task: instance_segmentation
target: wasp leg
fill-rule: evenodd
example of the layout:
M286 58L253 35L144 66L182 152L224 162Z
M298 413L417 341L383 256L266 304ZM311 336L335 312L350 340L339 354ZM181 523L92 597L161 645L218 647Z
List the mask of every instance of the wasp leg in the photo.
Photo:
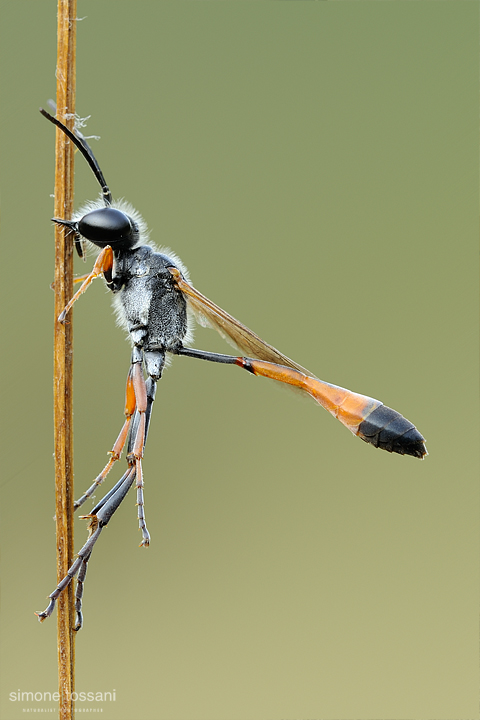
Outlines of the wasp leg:
M87 273L82 275L74 277L73 279L73 283L76 284L84 281L89 277L89 273Z
M145 383L146 409L143 414L136 410L132 420L127 449L127 459L129 466L135 470L139 527L142 532L143 538L141 545L148 546L150 538L145 522L144 509L143 486L143 476L141 462L148 433L153 403L155 397L156 387L156 383L152 378L148 378ZM81 516L87 518L97 516L99 511L122 484L123 477L97 504L88 516Z
M130 466L115 488L115 492L110 492L104 500L99 503L92 518L89 529L92 533L92 537L96 536L95 540L97 539L101 531L107 524L124 499L135 479L135 466ZM93 543L83 558L79 570L75 595L76 599L75 608L77 616L75 630L79 630L83 624L82 605L84 582L86 574L88 561L90 558L94 543ZM85 547L88 545L88 540Z
M139 528L142 533L142 539L141 546L148 547L150 543L150 536L146 526L144 508L142 459L146 438L146 414L148 403L146 383L143 374L143 353L138 347L134 347L132 355L132 378L136 402L135 420L130 434L127 458L128 462L134 464L136 469L136 483L138 516Z
M138 385L138 395L140 399L141 407L145 406L145 411L141 412L137 407L133 415L127 447L127 459L130 467L125 474L116 484L97 504L89 515L82 517L91 518L90 528L98 524L101 530L108 522L123 500L136 478L138 515L139 523L143 538L141 545L149 546L150 536L146 527L144 514L143 485L141 460L146 442L156 388L156 383L151 377L144 381L140 361L132 363L127 382L127 389L130 383L132 388ZM82 609L83 586L89 558L91 553L91 548L89 554L83 558L83 562L80 564L75 595L76 599L75 607L77 615L76 629L80 628L83 622ZM134 351L134 358L139 354ZM67 586L67 582L62 589Z
M57 320L63 324L69 311L81 294L83 294L94 279L106 273L109 276L113 267L113 252L111 247L107 245L100 253L91 272L84 281L79 289L71 299Z
M141 461L147 438L152 408L156 390L156 381L149 377L145 382L146 400L146 410L143 414L137 409L135 413L130 434L127 452L127 456L131 461L135 463L136 474L137 503L139 528L142 533L142 541L140 546L148 547L150 540L150 536L145 523L143 485L143 471ZM141 379L143 382L143 375Z
M90 519L89 530L89 537L63 579L58 584L54 592L49 595L50 603L44 611L35 613L41 622L52 614L58 597L77 575L77 584L75 594L76 625L74 630L79 630L83 625L82 602L87 566L94 546L100 534L122 502L136 479L138 514L139 524L143 537L142 545L148 546L150 538L145 524L141 459L147 438L157 381L150 377L145 381L143 377L142 367L143 353L135 347L133 354L132 363L127 380L127 390L126 411L127 419L115 447L120 455L128 435L127 453L128 469L122 477L115 485L96 505L90 514L81 517ZM95 483L89 490L93 491L97 484ZM117 448L121 437L121 448Z
M146 526L144 510L142 458L147 437L151 414L156 388L156 381L150 377L145 381L142 368L143 358L143 353L140 348L135 347L132 354L132 363L127 381L127 394L126 411L127 419L112 452L112 458L92 486L76 504L78 506L86 499L103 480L113 463L117 460L125 442L125 437L128 430L127 461L130 467L135 467L139 527L142 532L142 541L141 546L149 546L150 536ZM119 481L102 499L85 518L97 515L99 510L109 499L121 485L122 481ZM115 452L118 448L121 443L120 452Z
M77 615L77 619L75 629L79 629L82 623L81 612L81 596L83 589L83 581L85 577L87 563L92 551L93 547L103 527L98 527L96 531L92 533L88 540L79 552L77 557L69 569L66 576L59 582L56 589L49 596L50 602L46 609L42 612L35 612L40 622L42 622L52 614L58 597L68 586L78 572L82 567L82 578L80 595L75 604Z
M91 497L100 484L102 484L113 465L120 457L124 447L136 405L132 374L132 366L127 377L125 407L125 422L115 443L112 449L109 453L110 459L105 467L85 493L74 503L74 511L76 511L87 499Z
M77 578L77 583L75 591L75 605L76 617L75 630L79 630L83 624L82 602L84 585L87 569L87 564L90 557L90 553L88 556L84 557Z
M95 509L96 513L86 517L91 517L89 528L89 538L79 552L77 557L72 564L66 575L58 584L54 592L49 595L50 603L43 612L35 613L42 622L52 614L58 597L68 586L78 573L79 577L77 582L75 607L77 616L75 630L80 630L83 620L81 609L82 605L83 587L87 569L87 564L89 560L94 546L100 534L122 502L135 479L136 471L134 466L130 466L115 488L115 492L110 491Z

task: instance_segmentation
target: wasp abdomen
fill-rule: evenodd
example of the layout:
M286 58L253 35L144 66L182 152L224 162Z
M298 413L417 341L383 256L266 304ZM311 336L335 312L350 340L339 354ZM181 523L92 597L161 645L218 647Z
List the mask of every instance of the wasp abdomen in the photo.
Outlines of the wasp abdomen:
M362 440L387 451L422 458L427 454L425 440L413 424L396 411L382 404L370 413L367 418L360 423L357 434Z

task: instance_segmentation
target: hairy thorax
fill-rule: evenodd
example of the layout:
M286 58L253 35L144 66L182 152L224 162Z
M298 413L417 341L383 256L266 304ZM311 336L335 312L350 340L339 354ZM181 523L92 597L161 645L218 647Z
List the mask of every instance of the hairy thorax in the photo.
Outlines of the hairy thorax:
M128 330L134 345L141 347L146 351L165 350L174 350L180 346L187 332L187 318L186 303L182 293L176 289L173 278L168 268L177 266L169 257L155 251L149 246L143 245L125 254L116 254L112 279L113 291L116 295L116 308L120 323Z

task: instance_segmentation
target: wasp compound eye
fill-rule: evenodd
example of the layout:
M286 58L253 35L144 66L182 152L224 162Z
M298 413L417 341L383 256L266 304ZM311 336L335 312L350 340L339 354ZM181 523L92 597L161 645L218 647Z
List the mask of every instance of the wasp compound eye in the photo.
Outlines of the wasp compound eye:
M109 207L94 210L86 214L78 223L78 232L84 237L99 247L104 247L109 245L114 249L125 249L133 247L137 240L138 232L137 226L129 216L117 209Z

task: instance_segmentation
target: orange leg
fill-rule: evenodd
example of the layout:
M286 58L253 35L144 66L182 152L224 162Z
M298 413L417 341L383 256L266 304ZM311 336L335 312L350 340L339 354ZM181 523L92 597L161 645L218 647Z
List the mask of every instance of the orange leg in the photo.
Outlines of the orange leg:
M112 449L109 453L110 459L105 467L85 493L74 503L74 511L76 511L87 499L91 497L97 488L102 484L115 462L119 460L125 444L128 434L132 417L135 410L136 404L134 388L132 377L132 367L127 375L125 409L125 422L115 443Z
M76 284L77 284L84 281L89 277L89 273L86 274L74 277L73 279L73 283Z
M142 541L140 546L148 547L150 543L150 536L145 523L143 487L143 472L141 463L146 437L147 390L142 368L141 362L135 362L132 366L132 376L136 402L136 407L138 415L138 424L136 429L135 438L132 449L127 458L130 463L135 464L136 472L137 503L139 528L142 533Z
M79 289L71 299L57 320L63 324L69 311L80 295L84 293L94 279L102 275L111 271L113 267L113 252L111 246L106 246L100 253L90 274L86 278Z
M139 348L133 348L132 363L127 379L126 406L126 421L112 452L111 464L118 458L128 435L127 454L128 468L122 477L115 485L97 504L90 513L84 517L90 520L88 538L65 576L49 596L50 601L45 611L35 613L42 622L51 615L59 596L77 575L77 584L75 593L76 623L75 630L79 630L83 624L82 607L82 600L87 567L94 546L101 532L123 501L132 485L136 479L139 528L142 532L142 546L149 546L150 537L145 524L142 469L141 460L143 455L155 393L156 383L150 378L145 382L142 369L143 353ZM94 483L92 491L98 484Z
M150 536L145 523L143 488L143 472L141 463L147 434L149 419L155 391L155 385L150 378L148 392L142 369L143 359L143 352L135 347L132 356L132 363L127 380L126 421L111 453L112 457L102 472L80 500L75 503L75 509L83 503L103 481L115 461L118 460L130 427L127 457L128 467L134 469L133 476L136 481L138 515L139 527L142 533L142 539L141 546L149 547L150 541ZM98 512L117 491L123 483L124 477L115 486L95 507L89 514L81 517L91 518L93 523L100 516ZM134 418L132 423L132 414Z

